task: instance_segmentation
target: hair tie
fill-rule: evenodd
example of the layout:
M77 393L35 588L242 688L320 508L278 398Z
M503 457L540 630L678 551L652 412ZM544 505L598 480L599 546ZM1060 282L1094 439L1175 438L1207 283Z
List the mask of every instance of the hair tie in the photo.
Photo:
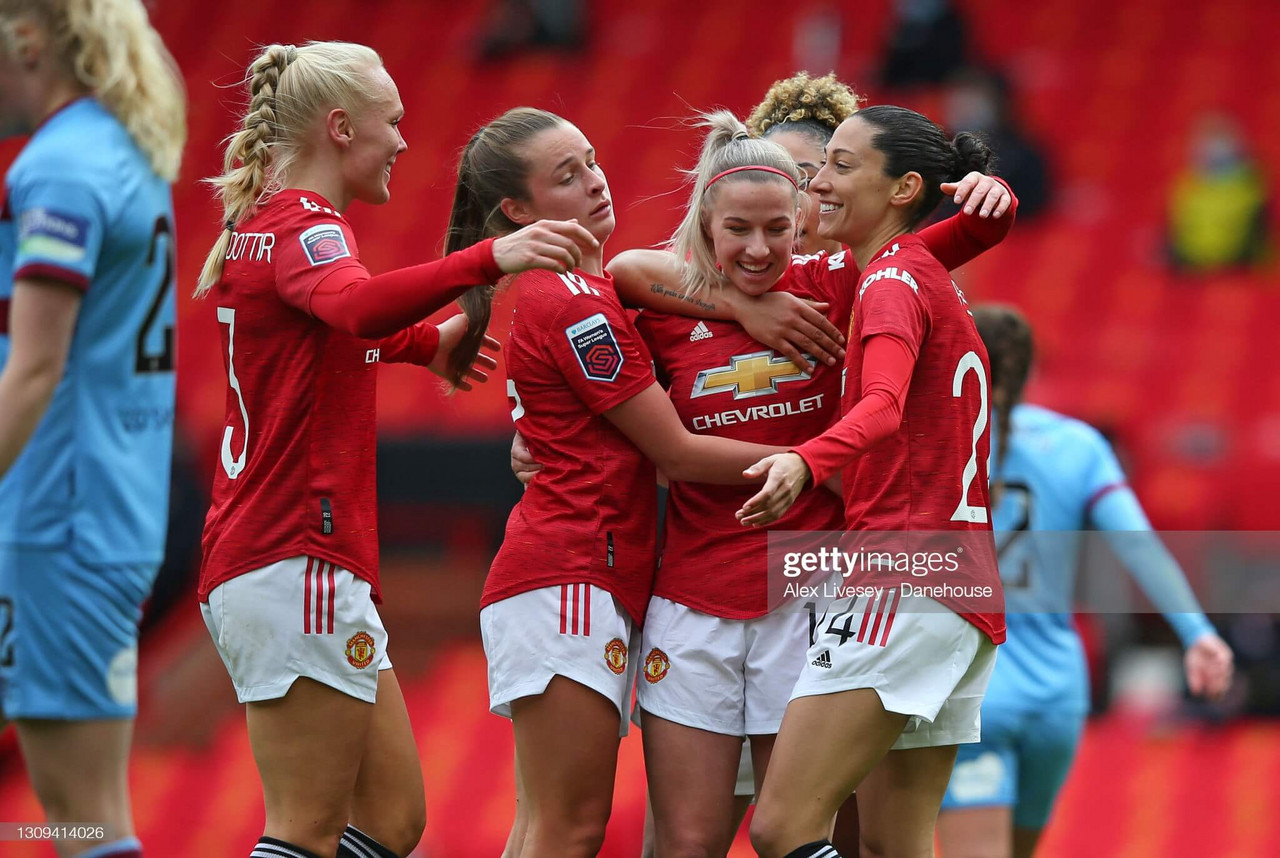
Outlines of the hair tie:
M230 230L234 231L235 225L235 221L229 219L229 220L225 221L224 226L224 230Z
M785 178L799 191L799 186L794 178L784 171L774 167L759 165L752 165L748 166L740 166L726 170L712 177L707 183L706 187L708 188L718 180L728 175L739 172L746 171L762 171L774 173Z

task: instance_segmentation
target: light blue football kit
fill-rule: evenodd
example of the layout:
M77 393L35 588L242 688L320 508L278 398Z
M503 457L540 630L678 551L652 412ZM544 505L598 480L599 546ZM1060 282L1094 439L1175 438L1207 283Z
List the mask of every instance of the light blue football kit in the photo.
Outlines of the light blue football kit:
M1075 753L1089 706L1088 677L1083 646L1072 624L1071 607L1083 530L1123 531L1108 542L1152 603L1172 625L1185 647L1211 629L1177 564L1153 532L1106 439L1086 423L1024 403L1013 408L1008 453L997 470L993 431L991 479L1004 485L993 516L1006 602L1008 638L1001 647L982 707L982 742L960 746L943 810L1012 804L1016 828L1043 828Z
M0 706L5 717L82 719L132 716L135 710L137 622L164 553L175 398L175 323L173 210L170 189L118 121L95 100L83 97L52 115L33 135L6 174L0 231L0 365L9 356L8 305L15 280L46 277L84 291L64 374L34 435L0 483Z

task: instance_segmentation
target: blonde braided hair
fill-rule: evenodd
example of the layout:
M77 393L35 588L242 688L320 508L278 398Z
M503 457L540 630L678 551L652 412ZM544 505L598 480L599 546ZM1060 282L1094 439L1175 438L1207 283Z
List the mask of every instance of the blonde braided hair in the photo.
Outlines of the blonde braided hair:
M206 179L224 205L224 230L206 258L194 295L201 298L220 278L235 225L284 186L290 169L300 155L301 142L314 116L337 107L353 113L369 101L368 75L383 64L378 54L366 46L343 42L312 42L302 46L270 44L251 62L245 80L250 100L239 130L225 139L224 174Z

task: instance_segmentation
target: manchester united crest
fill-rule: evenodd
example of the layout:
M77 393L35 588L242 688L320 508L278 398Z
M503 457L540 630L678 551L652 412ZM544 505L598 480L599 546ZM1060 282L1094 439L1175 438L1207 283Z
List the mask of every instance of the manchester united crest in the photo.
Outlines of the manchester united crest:
M643 671L645 680L651 684L661 681L668 673L670 666L670 660L663 651L654 647L647 656Z
M375 642L371 635L364 631L360 631L348 639L345 652L348 662L357 669L362 669L368 666L373 660L376 650Z
M628 652L627 647L620 638L614 638L605 647L604 657L607 666L615 675L621 675L626 668Z

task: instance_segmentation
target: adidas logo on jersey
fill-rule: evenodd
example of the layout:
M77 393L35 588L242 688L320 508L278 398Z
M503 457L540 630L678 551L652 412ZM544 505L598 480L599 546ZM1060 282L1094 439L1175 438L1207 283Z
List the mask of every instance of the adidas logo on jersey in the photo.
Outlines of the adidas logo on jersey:
M812 665L818 667L828 669L832 669L832 661L828 650L824 650L820 655L811 662Z
M704 322L699 321L688 337L691 342L695 342L713 337L713 333L708 329Z

